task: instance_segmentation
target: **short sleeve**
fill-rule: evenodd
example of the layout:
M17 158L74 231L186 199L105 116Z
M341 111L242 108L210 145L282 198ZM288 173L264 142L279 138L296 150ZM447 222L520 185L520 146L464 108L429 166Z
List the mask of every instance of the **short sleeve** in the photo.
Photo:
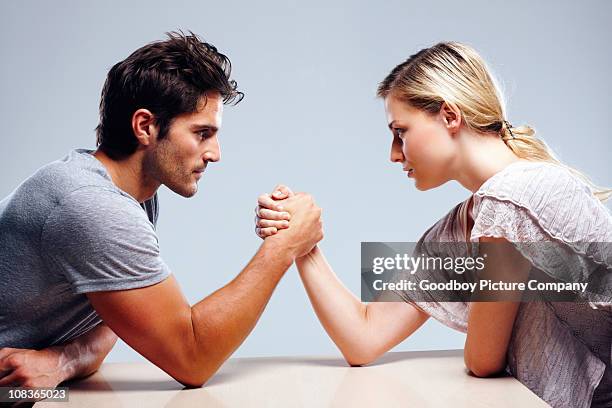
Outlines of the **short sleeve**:
M75 293L130 289L148 286L159 282L168 277L170 272L160 255L158 240L153 226L142 207L132 198L115 191L103 188L81 188L66 196L47 217L41 236L41 248L48 266L54 270L59 270L71 285Z
M552 237L543 229L525 207L523 207L511 201L497 198L493 196L484 195L482 196L475 196L474 207L474 224L471 231L470 238L470 242L478 242L480 237L492 237L503 238L511 242L542 242L551 241Z
M484 184L474 195L473 207L474 221L469 240L477 243L481 237L492 237L503 238L512 243L534 267L556 280L589 284L588 294L589 300L607 302L611 297L612 246L611 242L612 224L609 213L592 194L588 187L565 169L549 164L529 164L495 176Z
M435 291L419 290L395 290L393 294L403 301L411 304L441 323L453 329L466 333L469 307L467 298L459 301L461 295L458 291L456 301L451 302L440 299L440 293ZM413 254L414 258L425 253L429 256L452 256L457 257L467 255L467 248L459 245L455 245L458 241L457 233L461 230L458 221L463 203L459 203L443 217L422 234L414 250ZM413 281L427 279L438 282L447 281L451 279L449 275L437 273L433 276L431 271L421 269L408 278ZM393 279L397 281L404 279L404 272L400 271ZM467 278L467 274L453 277L457 282Z
M475 223L470 239L474 241L485 232L491 232L508 234L511 241L518 242L555 239L569 244L579 252L587 252L585 248L577 243L598 242L612 242L612 214L594 195L589 186L568 170L555 164L540 162L528 162L508 167L485 182L474 195L474 205ZM521 225L524 220L526 225Z

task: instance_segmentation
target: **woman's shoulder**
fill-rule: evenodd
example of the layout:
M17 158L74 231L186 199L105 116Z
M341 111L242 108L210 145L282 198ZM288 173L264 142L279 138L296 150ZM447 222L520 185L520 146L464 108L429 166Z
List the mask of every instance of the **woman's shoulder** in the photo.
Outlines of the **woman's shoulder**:
M420 241L423 242L458 242L466 239L461 235L462 231L462 220L463 212L467 210L467 205L470 199L469 198L456 205L422 234Z
M558 164L540 161L519 161L509 165L486 181L476 192L474 196L490 196L511 201L522 204L532 201L536 198L540 200L544 199L550 204L551 200L559 204L567 204L567 199L573 197L598 201L588 184L567 168Z
M480 217L480 223L505 222L511 224L527 220L532 221L550 237L560 239L566 242L585 240L593 240L606 241L612 238L612 215L593 193L589 185L567 168L561 165L547 162L534 162L520 161L510 165L490 178L474 194L474 213L477 225Z

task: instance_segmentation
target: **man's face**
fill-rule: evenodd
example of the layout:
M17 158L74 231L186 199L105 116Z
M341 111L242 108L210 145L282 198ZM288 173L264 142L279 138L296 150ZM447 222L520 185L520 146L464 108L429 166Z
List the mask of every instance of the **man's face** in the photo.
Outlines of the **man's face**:
M147 153L143 162L145 174L166 186L179 195L186 197L192 197L196 193L198 188L197 183L203 174L208 162L215 162L220 160L220 149L217 134L221 126L223 106L222 96L217 92L209 92L201 99L196 112L183 114L175 117L170 126L166 137L157 141Z

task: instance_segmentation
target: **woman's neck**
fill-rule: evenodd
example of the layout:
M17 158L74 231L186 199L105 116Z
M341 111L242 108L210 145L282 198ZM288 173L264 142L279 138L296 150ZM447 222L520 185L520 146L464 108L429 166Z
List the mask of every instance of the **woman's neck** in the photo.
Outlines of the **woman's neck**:
M466 130L462 130L457 136L457 155L453 167L453 179L457 180L461 185L473 193L477 191L484 182L509 165L518 161L527 161L516 156L506 144L499 136L492 134L485 135Z

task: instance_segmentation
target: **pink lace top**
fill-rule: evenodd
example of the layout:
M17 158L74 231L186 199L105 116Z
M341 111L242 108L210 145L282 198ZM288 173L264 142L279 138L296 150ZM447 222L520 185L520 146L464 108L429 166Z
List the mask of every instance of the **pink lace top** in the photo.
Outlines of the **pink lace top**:
M480 237L500 237L514 243L552 241L562 243L554 254L539 250L534 246L519 247L521 253L542 271L568 279L579 279L588 276L594 266L607 265L612 275L612 256L601 243L612 243L612 214L592 193L590 187L566 168L551 163L522 161L511 164L485 182L473 196L459 204L425 233L420 241L429 242L467 242L468 215L474 220L468 241L477 242ZM612 304L603 302L533 302L521 304L515 323L512 339L508 351L508 371L553 407L612 406ZM466 333L469 303L453 302L412 302L405 293L404 298L447 326ZM564 261L564 251L573 253L572 261ZM474 201L472 209L468 211L470 199Z

